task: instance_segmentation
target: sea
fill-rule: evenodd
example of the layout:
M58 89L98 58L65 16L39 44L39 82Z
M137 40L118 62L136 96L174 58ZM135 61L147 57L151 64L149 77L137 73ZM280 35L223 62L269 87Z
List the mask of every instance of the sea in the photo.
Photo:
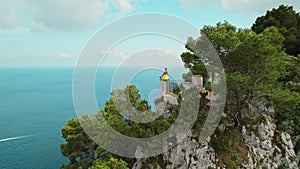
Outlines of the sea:
M72 89L73 75L74 67L4 67L0 69L0 169L58 169L60 166L69 162L67 158L62 156L60 149L60 144L66 143L61 134L61 130L66 123L72 118L78 118L73 105ZM163 69L154 68L144 69L142 68L129 79L127 84L133 84L137 86L143 99L148 100L153 110L156 109L152 101L159 96L159 92L160 86L159 77L162 73ZM113 89L114 76L117 68L111 67L102 67L98 69L95 78L95 94L99 109L103 109L106 101L110 98L110 94ZM175 80L181 80L182 74L185 70L181 68L173 68L168 71L172 71L171 78ZM121 71L126 74L126 70Z

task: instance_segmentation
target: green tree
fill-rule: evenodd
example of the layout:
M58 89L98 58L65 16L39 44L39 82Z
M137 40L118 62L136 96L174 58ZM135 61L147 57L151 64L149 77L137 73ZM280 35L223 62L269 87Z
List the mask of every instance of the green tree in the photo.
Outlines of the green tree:
M239 145L241 137L239 131L241 126L250 123L247 121L252 115L254 119L261 116L252 110L252 101L261 101L275 108L275 113L273 115L277 121L278 126L282 126L284 121L291 121L295 123L300 121L299 105L300 99L297 86L298 83L291 78L283 84L282 80L288 76L292 77L290 73L300 73L290 69L300 70L294 64L300 61L296 58L285 53L285 39L279 28L274 26L268 27L261 32L257 33L249 29L239 29L226 22L224 23L219 23L215 26L204 26L201 30L202 34L207 36L216 50L223 64L225 70L227 85L227 97L225 111L227 115L226 120L224 118L220 121L226 128L217 132L212 137L212 145L217 151L217 156L223 164L236 168L235 164L230 165L226 163L231 160L226 157L231 157L235 159L243 159L243 153L237 153L246 151L245 146ZM204 72L199 68L203 63L208 67L213 64L215 60L209 57L209 52L205 52L205 38L201 37L197 39L189 38L186 44L187 51L181 55L182 59L189 68L194 72ZM199 121L194 127L194 134L200 131L203 122ZM300 131L297 124L291 126L298 134ZM230 149L231 142L238 146L234 149ZM231 131L236 131L236 137L232 137ZM202 117L205 117L205 111L202 111ZM230 123L234 121L235 127Z
M139 90L133 85L129 85L124 90L120 90L120 89L112 91L112 95L113 97L109 99L106 103L104 110L100 111L104 116L108 124L116 130L123 134L128 136L140 138L149 137L159 134L167 130L172 123L171 121L175 119L165 119L161 116L155 120L148 123L139 123L132 120L131 121L131 117L137 114L142 117L151 115L151 111L150 107L147 102L140 97ZM122 114L126 114L125 118ZM122 100L119 103L119 99Z
M292 6L280 5L276 10L275 8L270 11L267 11L265 15L258 17L252 27L251 29L257 33L261 33L267 28L273 26L277 27L279 31L284 37L284 47L287 54L295 56L287 69L288 72L286 76L279 80L288 88L294 91L300 92L300 69L299 71L300 58L300 14L294 10Z
M246 117L257 116L252 108L251 101L255 100L259 100L275 108L275 120L277 120L278 130L283 129L292 128L292 135L299 135L300 131L299 125L300 117L300 55L300 16L291 7L281 5L279 8L268 11L266 15L258 18L252 28L252 30L248 29L239 29L228 23L219 23L215 26L204 26L201 30L202 34L207 36L216 50L222 62L225 69L227 85L227 100L225 109L229 119L234 120L236 126L240 126L248 122ZM189 38L186 44L187 51L181 55L182 59L185 63L186 67L190 68L192 73L196 72L203 73L203 63L208 67L215 61L208 56L205 58L205 39L203 36L196 39ZM226 147L226 142L217 137L212 137L212 143L217 146ZM225 136L230 135L229 131L235 129L231 128L221 134ZM296 144L296 149L300 150L300 142ZM235 151L230 150L229 155ZM291 124L287 128L286 124Z
M132 106L130 110L134 112L137 111L143 115L143 113L151 111L147 101L141 99L138 89L134 85L130 85L123 90L119 89L112 91L112 97L107 101L103 110L100 110L98 114L92 116L88 115L84 115L78 119L72 119L62 128L62 135L66 142L67 143L61 145L61 151L63 155L69 158L70 163L61 167L63 169L74 169L81 168L85 169L91 167L92 169L97 168L122 168L132 167L136 160L117 156L108 152L95 144L85 132L81 126L80 121L85 123L85 128L89 128L89 132L90 136L97 139L97 127L101 127L99 120L103 122L101 116L102 114L106 121L106 123L119 132L127 136L140 138L149 137L165 132L176 119L176 113L179 109L170 109L170 113L174 112L172 118L166 119L162 117L148 123L138 123L130 119L130 116L126 117L121 114L130 114L128 107L128 103ZM160 159L154 157L152 160L156 161ZM118 99L124 100L120 103ZM103 140L107 138L99 138ZM116 104L120 104L117 107Z
M185 67L190 69L189 73L183 74L183 79L185 79L185 81L192 81L192 75L202 75L204 80L208 78L208 75L206 69L204 65L201 61L199 57L195 54L191 52L185 52L181 54L182 61L185 63ZM186 45L187 46L185 47L191 51L193 50ZM192 40L191 38L190 40Z
M67 143L66 144L62 144L60 145L61 151L63 155L69 158L70 162L70 164L66 165L64 165L60 168L65 169L76 169L80 167L86 168L92 164L93 160L95 160L95 153L97 146L87 135L84 131L79 121L79 119L74 119L69 120L67 124L63 127L62 131L62 135L64 139L65 139Z
M262 32L267 28L272 26L276 26L279 30L282 35L284 35L285 40L284 42L284 46L288 54L296 56L300 53L300 47L299 49L300 43L300 14L295 11L292 6L290 6L280 5L279 7L275 9L275 8L270 11L267 11L265 15L257 18L255 22L252 27L252 30L256 32L256 33L260 33Z
M237 126L242 119L242 110L244 109L248 110L249 106L249 101L252 99L260 99L271 104L276 108L277 112L291 112L290 108L298 102L299 97L294 93L277 81L287 75L287 68L291 63L292 57L286 54L283 48L284 38L276 27L271 27L267 28L262 32L258 34L248 29L237 29L236 27L226 22L224 23L219 23L215 26L206 26L200 31L210 39L220 58L225 69L227 81L228 94L226 106L228 113L237 118ZM203 38L201 37L197 39L188 38L187 44L190 55L185 54L184 56L193 56L187 59L182 58L191 69L197 69L198 65L202 64L203 60L210 60L204 64L209 65L215 61L203 58L200 58L206 55L198 55L204 48L200 46L203 44ZM199 57L193 57L197 54Z
M288 64L286 76L280 78L279 80L283 85L284 90L274 89L273 92L277 93L277 97L274 100L275 104L277 104L277 107L281 107L281 111L278 112L278 116L281 120L285 121L287 120L292 122L295 134L299 134L300 132L298 125L295 122L300 120L300 106L294 103L293 98L297 97L300 93L300 66L299 68L300 60L300 14L294 10L292 6L280 5L278 8L267 11L265 15L257 18L251 29L258 33L262 32L266 29L271 26L276 26L285 39L284 42L284 46L286 53L294 56ZM296 92L298 93L290 93L290 91ZM282 102L283 98L286 102Z
M88 168L91 169L129 169L126 162L120 159L117 159L112 157L107 161L106 161L98 159L95 161L94 162L92 166Z

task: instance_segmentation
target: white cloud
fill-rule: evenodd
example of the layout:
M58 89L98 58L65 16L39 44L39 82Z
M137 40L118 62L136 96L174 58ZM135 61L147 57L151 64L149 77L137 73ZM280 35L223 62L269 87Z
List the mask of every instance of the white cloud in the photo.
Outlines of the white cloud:
M238 0L240 1L232 0L221 0L221 4L225 10L231 10L238 13L249 12L257 14L259 14L263 13L267 10L271 10L272 8L276 8L281 4L291 5L295 7L296 11L298 8L299 10L300 4L299 0L262 0Z
M54 30L67 31L71 31L85 29L93 27L98 25L105 12L114 12L118 13L118 15L127 13L133 11L136 7L139 1L145 1L143 0L54 0L0 0L0 27L11 29L11 28L22 27L29 27L33 32L40 31Z
M116 0L112 2L114 3L113 4L120 12L122 14L129 12L131 12L135 7L130 0Z
M0 24L5 28L11 28L15 26L21 22L21 17L20 17L15 9L4 9L6 10L1 10L0 13Z
M101 65L110 66L115 66L119 64L123 61L128 57L128 53L127 55L124 51L121 51L121 50L117 48L113 48L113 49L107 52L108 51L100 51L100 55L105 57L103 59L101 62Z
M31 31L32 32L46 32L47 30L47 29L43 23L35 21L36 20L32 20L30 24L29 28Z
M126 58L127 56L128 58L128 54L125 54L124 52L117 48L113 48L112 50L108 52L106 51L100 51L100 54L103 55L108 58L114 58L112 59L122 60Z
M26 0L0 0L0 26L4 28L12 28L21 23L22 21L22 15L25 13L27 6Z
M49 28L59 30L77 30L87 28L94 26L98 24L100 19L109 6L107 1L101 0L57 0L54 2L51 0L28 0L32 7L33 13L33 18L34 22Z
M191 9L198 8L202 8L213 5L218 4L220 0L179 0L180 4L181 7Z
M71 58L74 56L72 54L64 53L59 53L58 56L59 57L63 59L66 59Z
M102 55L106 55L119 56L126 57L126 55L121 51L119 50L121 49L115 48L111 49L113 50L107 51L101 51L100 54Z
M129 67L135 66L154 67L161 67L182 66L183 68L183 63L180 58L177 54L171 53L171 51L160 50L156 49L148 49L150 50L145 50L134 53L129 56L122 62L122 66Z
M188 8L200 8L214 5L218 5L222 7L224 9L230 11L232 11L239 14L246 14L250 13L255 14L261 14L265 12L267 10L278 7L281 4L292 5L298 11L300 11L300 4L299 0L179 0L180 2L181 7Z
M108 9L112 8L116 10L118 16L119 16L132 11L137 7L137 2L145 0L57 0L54 2L51 0L0 0L0 27L7 29L22 27L27 27L33 32L40 32L52 30L67 31L71 31L85 29L95 26L99 23L105 12L112 12Z

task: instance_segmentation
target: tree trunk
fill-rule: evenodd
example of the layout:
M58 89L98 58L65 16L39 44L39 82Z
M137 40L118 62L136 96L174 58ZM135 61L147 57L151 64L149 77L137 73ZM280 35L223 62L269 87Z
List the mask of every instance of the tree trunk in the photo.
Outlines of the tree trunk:
M235 112L236 126L239 127L240 127L240 123L241 111L241 106L242 108L241 104L240 93L237 91L235 91L236 101L236 114Z
M236 104L237 108L236 109L236 113L240 113L242 108L241 109L242 106L240 96L240 94L237 90L236 92Z

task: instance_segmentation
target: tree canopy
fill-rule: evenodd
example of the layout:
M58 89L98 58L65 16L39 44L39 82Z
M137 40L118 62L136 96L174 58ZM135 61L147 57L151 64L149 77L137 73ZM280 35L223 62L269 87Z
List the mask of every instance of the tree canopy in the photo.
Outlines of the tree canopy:
M102 160L97 159L97 160L93 162L93 165L88 169L129 169L129 167L127 167L127 163L124 161L120 159L118 159L111 157L108 161Z
M286 50L286 53L296 56L300 53L300 47L299 49L300 43L300 14L295 11L292 6L290 6L280 5L279 7L275 9L275 8L270 11L268 10L264 16L262 16L258 17L252 27L252 30L256 32L256 33L260 33L262 32L267 28L273 26L277 27L279 31L284 37L285 38L284 42L284 46Z
M284 47L286 53L294 56L288 66L286 70L288 72L285 77L283 77L279 80L286 85L286 87L294 91L300 92L300 72L299 68L300 60L300 14L294 10L292 6L281 5L278 7L266 12L267 13L263 16L258 17L252 27L252 30L257 33L261 33L266 29L274 25L283 36L284 38L283 48Z
M68 157L70 163L61 167L63 169L76 169L80 167L84 169L91 168L89 169L104 168L109 168L113 169L116 168L125 169L133 166L135 159L122 158L108 152L97 145L86 133L80 124L80 120L84 120L89 122L88 127L97 126L98 120L101 117L98 115L102 114L105 119L110 126L119 132L127 136L139 138L150 137L161 133L167 130L176 118L176 108L173 109L173 117L166 119L161 117L149 123L138 123L130 119L130 116L126 117L122 115L129 112L119 112L128 110L124 108L128 102L143 114L143 111L151 111L147 101L142 99L136 86L131 85L123 89L119 89L112 91L112 95L121 95L126 94L126 102L119 102L112 96L106 103L104 109L99 111L99 113L93 116L84 115L79 119L72 119L62 128L62 135L66 142L65 144L61 144L61 151L64 156ZM116 104L125 104L121 105L116 106ZM149 161L151 161L150 157Z
M76 169L81 166L81 167L86 168L91 165L91 164L95 158L95 154L97 146L87 135L80 124L79 119L72 119L68 121L68 123L63 127L62 131L62 135L65 139L67 143L65 144L61 144L61 151L63 155L67 157L70 161L70 165L64 165L60 168L65 169Z
M219 56L225 70L227 86L227 96L225 112L228 116L220 121L224 126L228 125L230 129L225 131L221 131L217 130L212 138L212 145L216 150L219 157L226 156L237 153L230 149L229 142L239 142L238 134L233 137L232 133L240 130L242 125L250 125L254 121L263 119L260 112L253 108L253 104L258 102L267 106L273 107L275 111L272 115L277 125L278 131L286 131L295 136L300 134L300 129L299 125L300 119L300 88L299 54L300 45L297 40L300 36L299 25L299 14L294 11L292 7L282 6L272 11L268 11L266 16L258 18L252 29L239 29L227 22L221 23L217 23L216 26L204 26L201 30L202 36L196 39L189 38L186 44L187 51L181 55L186 67L190 68L192 73L207 73L203 68L204 64L208 66L215 61L203 57L203 46L204 40L203 35L208 37ZM300 141L296 146L296 151L300 151ZM229 139L224 141L224 137ZM272 24L273 20L276 24Z
M276 26L267 28L262 32L258 34L249 29L238 29L234 26L226 22L224 23L219 23L215 26L206 26L201 30L211 41L216 50L219 55L224 67L226 74L228 91L227 106L229 112L238 114L242 112L243 109L249 108L249 101L254 98L264 99L277 108L278 112L287 112L292 110L290 108L298 102L298 98L295 93L284 87L279 81L279 79L285 77L287 74L287 68L291 65L292 57L286 54L283 48L284 38ZM201 44L202 38L197 39L189 38L187 44L192 44L187 48L189 52L186 52L181 56L186 65L192 69L197 69L203 64L200 58L196 56L198 44Z
M222 119L221 124L229 126L230 130L220 132L218 129L212 139L212 146L216 149L221 157L225 151L227 155L231 154L227 150L231 152L230 148L226 142L221 143L222 139L218 137L228 137L238 143L239 137L230 137L231 131L239 131L242 125L248 125L252 123L253 119L263 119L260 112L255 112L258 110L253 108L253 103L258 103L273 107L275 111L272 115L280 131L288 131L293 135L300 135L299 121L300 123L300 83L299 58L292 55L298 53L287 53L294 44L294 48L300 49L298 44L294 43L295 38L287 39L286 29L292 32L293 28L282 28L281 23L272 26L267 24L257 32L250 29L239 29L225 21L224 23L219 23L215 26L204 26L201 30L202 34L207 36L216 50L221 60L225 70L227 86L227 96L225 112L228 116ZM193 73L198 71L204 73L206 72L199 68L205 64L209 65L213 60L209 62L202 62L210 59L205 59L198 50L203 50L201 46L203 43L203 36L196 39L189 38L186 44L187 51L181 55L182 59L185 63L186 67L190 68ZM281 15L291 15L286 13L292 13L294 18L300 16L294 12L291 7L280 6ZM296 147L298 152L300 148L300 141ZM235 127L231 127L233 122ZM288 8L284 11L282 8Z

